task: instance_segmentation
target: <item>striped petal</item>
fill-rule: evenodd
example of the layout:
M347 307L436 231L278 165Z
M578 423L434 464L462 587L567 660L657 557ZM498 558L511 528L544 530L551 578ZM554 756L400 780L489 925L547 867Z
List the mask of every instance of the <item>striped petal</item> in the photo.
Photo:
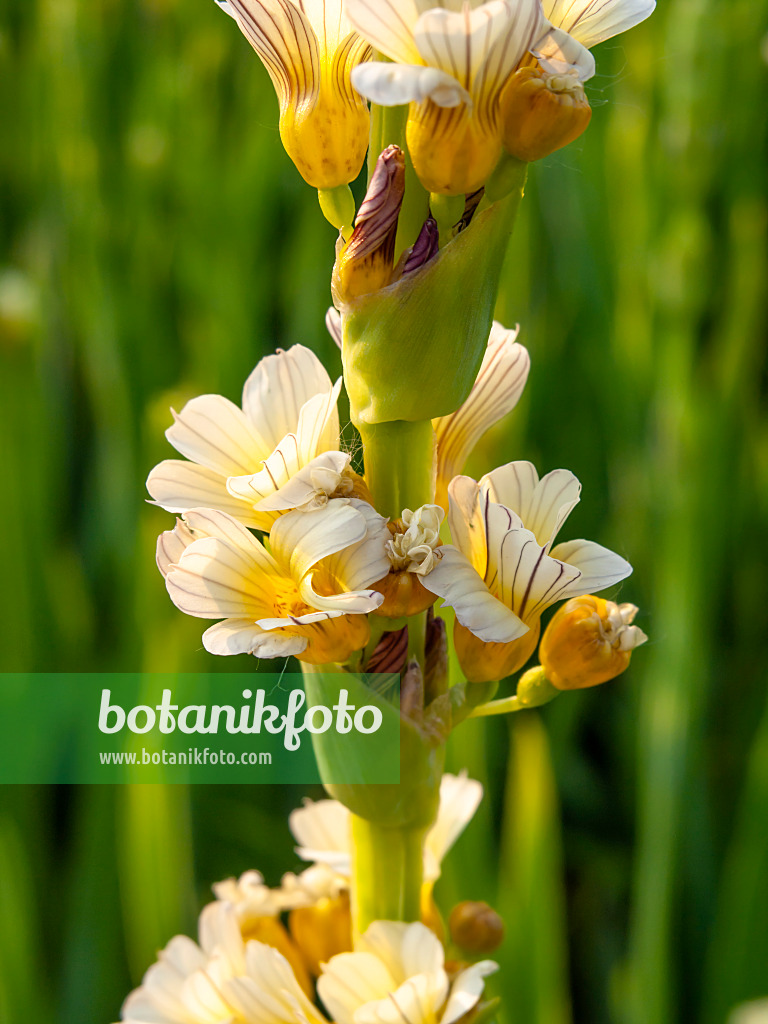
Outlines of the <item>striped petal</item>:
M330 580L336 581L336 585L354 591L364 590L388 574L390 566L387 550L387 545L391 538L385 518L381 516L367 503L358 499L350 499L350 504L364 519L366 526L365 538L355 544L351 544L324 560L323 569Z
M523 391L529 372L530 360L527 350L515 340L519 329L509 330L494 320L485 354L479 373L468 398L456 412L433 421L437 439L438 459L438 502L447 508L447 488L451 479L462 471L467 458L482 435L515 407Z
M581 578L568 588L564 596L568 598L605 589L626 578L632 573L632 566L622 557L597 543L586 540L574 540L558 544L551 552L552 556L570 564L580 570Z
M424 62L453 76L468 91L475 75L482 63L487 59L494 44L508 32L511 8L507 0L490 0L472 10L467 3L459 13L437 7L422 14L414 27L414 41Z
M252 513L251 504L228 492L226 480L219 472L197 464L179 460L164 460L150 472L146 483L147 489L157 504L169 512L185 512L191 509L203 507L220 510L242 521L246 526L258 528L260 524Z
M228 0L228 6L243 33L261 59L272 80L282 109L290 104L301 105L311 103L316 96L320 77L320 52L316 34L306 15L291 0Z
M337 404L342 382L340 377L334 385L322 393L315 395L302 405L295 429L299 444L300 457L304 465L321 452L337 449L339 444L339 421Z
M604 40L626 31L647 18L655 8L655 0L543 0L544 13L553 25L569 33L585 47L590 48Z
M430 573L422 579L422 585L431 592L442 598L446 604L455 610L458 621L484 642L508 643L527 632L529 628L511 609L495 598L468 559L456 548L445 546L440 549L442 557Z
M545 609L568 594L568 590L581 576L580 570L546 554L545 548L539 545L534 534L529 530L517 528L489 540L489 571L486 576L488 586L508 608L512 608L523 622L534 623Z
M364 517L345 501L337 499L330 502L323 508L309 513L289 512L276 521L270 536L270 545L275 558L296 581L303 579L317 563L347 546L361 540L366 536L367 526Z
M346 0L345 8L348 19L355 29L376 49L396 63L407 64L421 64L420 55L413 38L413 30L420 15L432 5L431 0Z
M284 592L290 584L272 557L250 533L232 518L219 513L225 521L223 526L213 527L211 534L196 540L185 549L176 565L168 572L166 583L170 596L179 609L191 615L206 618L250 618L252 622L261 615L269 614L273 607L276 592ZM187 523L194 531L195 513L186 516Z
M538 543L548 550L563 523L580 499L581 484L573 474L563 469L554 470L539 480L537 471L530 462L519 461L507 464L481 478L480 489L493 502L503 505L517 513L525 527L534 534Z
M189 459L226 477L251 472L272 450L259 435L241 409L221 395L205 395L193 399L186 404L180 413L173 412L175 422L166 432L166 436L175 449Z
M317 356L309 349L301 345L295 345L286 351L278 350L276 354L267 356L259 362L246 381L243 390L243 411L257 434L264 439L264 447L270 452L289 432L295 433L303 405L316 395L328 393L332 387L330 378Z

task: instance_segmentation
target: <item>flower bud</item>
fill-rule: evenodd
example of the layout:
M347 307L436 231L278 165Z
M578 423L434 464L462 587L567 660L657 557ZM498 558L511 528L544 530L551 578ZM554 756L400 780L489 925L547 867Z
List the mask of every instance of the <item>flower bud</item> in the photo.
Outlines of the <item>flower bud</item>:
M632 650L647 640L647 636L638 627L631 624L638 610L636 606L627 603L619 605L592 595L586 595L568 600L552 618L543 636L539 650L541 664L551 684L561 690L585 688L605 682L619 675L628 667Z
M294 942L300 951L310 973L316 977L320 975L320 964L326 962L334 955L352 950L352 928L349 895L347 891L334 898L324 897L314 906L295 909L290 912L288 920L290 932Z
M574 141L587 127L591 118L591 110L578 76L574 74L550 74L538 68L524 67L511 76L501 97L501 108L504 146L509 153L519 160L529 162L540 159Z
M398 220L405 190L405 160L403 151L391 144L379 157L364 200L358 212L351 238L338 254L334 271L334 287L338 297L344 302L377 291L391 283L393 275L395 244Z
M504 937L504 925L500 916L485 902L463 901L452 909L449 919L449 928L452 941L463 950L469 953L486 954L498 948Z

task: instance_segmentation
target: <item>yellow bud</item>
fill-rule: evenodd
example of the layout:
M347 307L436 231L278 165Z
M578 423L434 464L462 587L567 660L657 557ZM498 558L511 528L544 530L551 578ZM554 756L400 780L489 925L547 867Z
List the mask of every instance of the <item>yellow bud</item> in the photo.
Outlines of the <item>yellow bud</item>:
M630 625L639 609L631 604L618 605L592 595L587 595L568 600L552 618L543 636L539 651L540 662L551 684L561 690L585 688L605 682L619 675L628 667L632 650L648 639L639 627Z
M500 680L521 668L529 659L536 647L540 631L540 620L537 619L525 634L510 643L484 642L474 635L470 630L456 622L454 630L454 645L461 669L469 682L483 682Z
M449 928L452 941L465 952L482 954L490 953L499 947L504 937L504 925L500 916L485 902L464 901L453 908L449 918Z
M465 195L482 187L496 166L501 154L501 144L496 134L485 130L476 117L471 115L466 104L448 108L439 106L429 99L413 108L407 123L406 137L414 168L424 188L433 193L452 195Z
M282 923L275 917L264 916L249 918L241 923L242 936L244 941L255 940L275 948L288 960L301 987L305 993L310 999L314 997L313 986L298 947L291 938Z
M540 159L574 141L587 127L591 118L591 110L582 86L577 77L569 74L550 75L538 68L524 67L513 74L505 86L500 100L503 142L507 151L519 160L529 162Z
M349 893L343 892L335 898L324 897L315 906L291 910L289 917L289 926L293 940L300 951L310 973L316 977L320 975L320 964L326 962L335 954L352 951L352 932Z

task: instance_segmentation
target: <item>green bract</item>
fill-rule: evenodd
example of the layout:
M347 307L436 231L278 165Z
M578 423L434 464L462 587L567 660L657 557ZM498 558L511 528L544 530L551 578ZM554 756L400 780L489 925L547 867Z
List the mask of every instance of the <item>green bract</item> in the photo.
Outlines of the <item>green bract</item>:
M400 420L411 421L428 420L454 412L468 396L482 362L492 322L502 264L522 192L522 180L511 193L479 214L424 267L384 288L342 304L342 320L344 380L349 395L352 421L357 425L371 425Z

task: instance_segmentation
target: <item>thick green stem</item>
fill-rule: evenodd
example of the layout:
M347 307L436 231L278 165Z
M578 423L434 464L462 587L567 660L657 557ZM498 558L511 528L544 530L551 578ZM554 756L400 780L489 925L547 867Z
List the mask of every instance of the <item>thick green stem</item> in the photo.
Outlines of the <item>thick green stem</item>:
M362 934L374 920L417 921L420 917L420 900L423 871L423 847L426 830L422 828L399 828L385 827L352 814L352 918L354 935Z
M363 444L366 482L371 492L374 506L379 513L393 519L399 518L404 508L416 509L434 501L435 471L435 438L431 421L410 422L400 420L371 425L357 424Z

